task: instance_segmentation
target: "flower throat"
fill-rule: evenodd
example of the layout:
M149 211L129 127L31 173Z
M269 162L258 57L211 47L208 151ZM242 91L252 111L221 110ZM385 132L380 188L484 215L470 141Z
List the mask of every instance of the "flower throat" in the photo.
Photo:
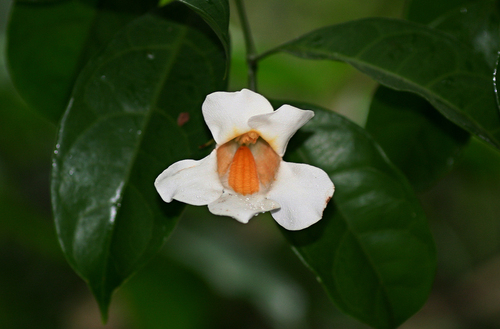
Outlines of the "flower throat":
M218 149L218 169L220 178L227 174L227 184L237 193L243 195L248 195L256 193L260 191L262 187L268 187L273 180L279 165L280 158L267 142L260 138L259 134L253 131L251 131L237 137L231 141L225 144Z

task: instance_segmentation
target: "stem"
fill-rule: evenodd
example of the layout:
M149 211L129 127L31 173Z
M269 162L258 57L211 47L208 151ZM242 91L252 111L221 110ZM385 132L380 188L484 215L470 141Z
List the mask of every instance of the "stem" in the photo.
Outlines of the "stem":
M235 2L243 31L246 49L246 58L248 69L248 85L250 90L256 91L257 87L256 77L257 69L257 60L256 62L257 54L256 49L252 38L250 28L245 9L243 2L243 0L235 0Z
M264 59L265 58L276 53L280 51L280 48L284 45L280 45L280 46L270 49L258 55L257 55L253 58L255 62L257 62Z

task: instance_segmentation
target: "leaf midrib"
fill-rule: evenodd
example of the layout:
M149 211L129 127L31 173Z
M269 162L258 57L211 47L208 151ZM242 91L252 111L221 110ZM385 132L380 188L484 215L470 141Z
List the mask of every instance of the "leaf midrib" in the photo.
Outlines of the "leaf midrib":
M152 105L148 110L145 115L142 127L141 128L142 133L137 141L137 145L131 158L126 173L124 181L124 187L117 202L121 202L122 199L125 192L129 187L129 182L132 170L136 162L140 150L140 146L146 134L146 129L149 124L152 114L155 110L154 106L158 101L159 96L165 81L166 81L174 65L175 60L182 47L183 40L188 32L188 27L186 26L175 24L179 30L178 36L175 42L173 43L171 48L173 51L165 67L162 77L163 77L159 82L157 87L154 93L150 104ZM104 259L106 260L105 264L109 264L109 257L111 250L111 246L115 232L115 230L110 230L111 234L108 240L109 241L106 247ZM106 287L107 275L108 271L107 266L103 266L103 272L101 277L103 287ZM103 300L106 294L106 289L101 289L101 300ZM117 218L120 216L121 208L117 209ZM115 225L116 221L112 224Z
M276 51L284 51L300 57L305 57L305 54L313 54L319 57L335 60L339 60L350 64L361 71L371 76L367 71L372 70L385 75L390 78L397 80L413 89L401 89L407 91L416 93L426 99L437 108L440 109L442 104L464 117L473 124L474 128L482 132L487 136L489 140L495 141L496 147L500 147L500 142L475 119L472 118L469 113L465 111L471 104L467 106L462 110L447 98L443 98L442 95L436 93L429 87L445 77L462 73L471 76L475 76L489 81L490 78L483 75L461 70L455 64L455 70L450 71L435 78L424 85L419 84L415 81L379 66L374 65L360 59L359 57L370 48L384 39L384 36L389 36L402 35L408 31L386 34L377 38L363 47L356 55L351 57L340 53L316 48L308 48L300 44L301 38L295 40L278 47ZM391 85L381 81L378 81L382 84L391 87ZM448 117L441 109L439 112ZM482 94L480 97L476 97L476 100L483 98Z
M387 75L389 77L398 79L409 86L414 88L413 90L404 88L400 89L401 90L415 93L423 97L437 108L440 108L440 104L435 101L436 100L468 119L476 129L485 133L490 139L495 141L496 146L499 147L500 144L494 136L491 136L490 132L484 128L474 119L470 117L469 113L461 110L454 104L440 95L433 92L432 89L428 89L423 86L418 84L412 80L410 80L405 77L398 75L374 65L368 64L367 62L359 61L340 55L333 55L331 54L326 57L340 60L348 63L359 69L360 71L364 72L363 66ZM378 82L391 88L394 87L381 81ZM440 111L445 117L449 117L446 114ZM484 78L482 75L478 77ZM478 100L481 97L477 97Z

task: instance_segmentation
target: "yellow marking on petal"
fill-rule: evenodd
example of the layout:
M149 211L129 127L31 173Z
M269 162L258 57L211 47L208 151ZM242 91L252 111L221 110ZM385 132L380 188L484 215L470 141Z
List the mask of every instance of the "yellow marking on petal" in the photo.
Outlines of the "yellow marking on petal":
M275 151L275 153L278 148L276 141L276 138L272 138L274 139L267 141L267 142L274 151Z
M251 151L247 146L242 145L238 149L235 154L229 170L228 184L235 192L244 195L252 194L259 191L259 180L256 163Z
M228 141L235 140L240 136L245 133L236 128L233 128L232 134L228 135Z
M277 150L277 136L272 137L272 138L269 136L261 136L261 139L265 141L276 153Z

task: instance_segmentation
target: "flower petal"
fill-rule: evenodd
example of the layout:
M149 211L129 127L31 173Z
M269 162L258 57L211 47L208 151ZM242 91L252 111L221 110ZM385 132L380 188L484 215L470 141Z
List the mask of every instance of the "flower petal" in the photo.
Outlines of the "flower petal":
M280 225L289 230L300 230L308 227L321 219L323 212L334 192L334 186L329 177L324 171L316 167L304 164L289 163L282 161L276 179L267 195L268 198L275 200L281 205L281 209L271 212L273 217Z
M272 113L257 115L249 119L248 125L259 133L261 137L271 145L278 155L283 156L290 138L294 135L296 131L314 116L314 112L309 110L304 110L288 105L284 105Z
M256 194L244 196L227 191L224 191L223 195L213 203L208 204L209 211L216 215L230 216L243 223L247 223L255 215L272 210L279 209L280 205L275 201L267 198L262 194Z
M218 199L223 194L223 189L217 171L217 161L216 150L206 157L198 161L192 160L184 160L174 163L160 174L155 181L155 186L162 199L166 202L171 202L172 199L193 205L206 205Z
M273 112L273 108L269 101L261 95L246 89L236 92L215 92L207 96L202 106L202 110L205 121L209 128L217 144L222 144L234 138L251 130L248 124L248 120L253 116Z

